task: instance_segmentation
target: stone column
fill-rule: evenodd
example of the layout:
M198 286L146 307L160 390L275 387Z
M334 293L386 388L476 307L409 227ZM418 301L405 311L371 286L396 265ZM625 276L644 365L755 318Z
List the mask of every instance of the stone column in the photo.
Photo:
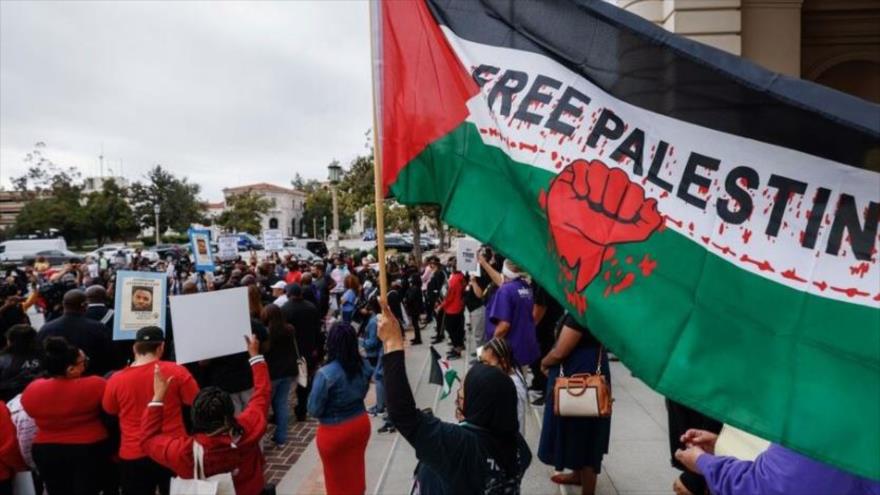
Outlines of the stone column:
M801 78L801 9L803 0L742 0L741 8L742 22L742 56L770 70Z

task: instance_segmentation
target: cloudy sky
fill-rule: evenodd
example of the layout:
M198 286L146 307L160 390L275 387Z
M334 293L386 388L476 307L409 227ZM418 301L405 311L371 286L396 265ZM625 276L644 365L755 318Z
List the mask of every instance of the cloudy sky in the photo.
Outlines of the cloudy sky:
M9 179L26 169L22 159L37 141L45 141L49 158L60 164L78 166L85 176L99 175L99 155L103 145L105 169L134 181L140 178L151 165L159 163L203 186L203 199L220 200L222 187L265 181L287 186L297 172L308 178L326 179L326 166L334 157L346 165L354 156L366 152L364 132L372 125L368 4L361 1L287 1L254 2L51 2L0 2L0 183L9 188Z

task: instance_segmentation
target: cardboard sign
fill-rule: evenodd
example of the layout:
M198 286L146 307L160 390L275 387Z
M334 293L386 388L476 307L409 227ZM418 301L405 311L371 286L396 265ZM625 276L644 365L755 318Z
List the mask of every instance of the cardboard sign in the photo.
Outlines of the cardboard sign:
M233 260L238 257L238 240L237 236L221 236L218 240L218 255L221 260L226 261Z
M456 255L456 261L458 270L465 273L478 274L479 265L478 258L480 247L480 243L473 239L462 238L457 240Z
M174 327L175 350L177 363L187 363L246 351L244 335L249 335L251 330L246 287L216 291L186 295L174 296L170 298L171 316Z
M206 229L189 229L189 234L195 269L198 271L213 272L215 268L211 251L210 238L210 231Z
M155 326L165 330L165 322L167 283L166 273L121 271L116 274L114 315L113 316L113 340L134 340L138 330L147 326Z
M268 229L263 231L263 245L265 250L270 251L279 251L284 248L283 235L280 229Z

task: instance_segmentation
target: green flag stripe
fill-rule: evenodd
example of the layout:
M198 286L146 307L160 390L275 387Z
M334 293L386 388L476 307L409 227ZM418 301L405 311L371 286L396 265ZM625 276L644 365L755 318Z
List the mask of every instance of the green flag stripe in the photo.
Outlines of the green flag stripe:
M586 290L587 309L582 320L645 382L665 395L733 425L874 479L880 476L880 368L880 310L811 295L739 269L686 236L669 229L655 233L644 243L617 246L615 260L603 264L608 280L597 278ZM445 221L487 243L524 266L555 298L575 312L567 298L539 197L554 175L548 171L513 161L498 148L485 145L473 123L464 123L449 134L433 143L404 168L391 190L401 203L440 203Z

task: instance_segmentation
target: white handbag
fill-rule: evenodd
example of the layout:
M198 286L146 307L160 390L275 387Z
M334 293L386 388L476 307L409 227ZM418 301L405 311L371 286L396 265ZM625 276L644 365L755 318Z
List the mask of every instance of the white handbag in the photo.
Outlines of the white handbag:
M194 470L192 479L183 479L179 477L172 478L169 491L170 495L235 495L235 489L231 473L222 473L209 477L205 477L204 470L204 449L197 441L193 440L193 448Z
M297 357L297 365L298 373L296 378L296 382L300 387L307 388L308 386L308 367L306 359L301 355L296 341L294 337L294 345Z

